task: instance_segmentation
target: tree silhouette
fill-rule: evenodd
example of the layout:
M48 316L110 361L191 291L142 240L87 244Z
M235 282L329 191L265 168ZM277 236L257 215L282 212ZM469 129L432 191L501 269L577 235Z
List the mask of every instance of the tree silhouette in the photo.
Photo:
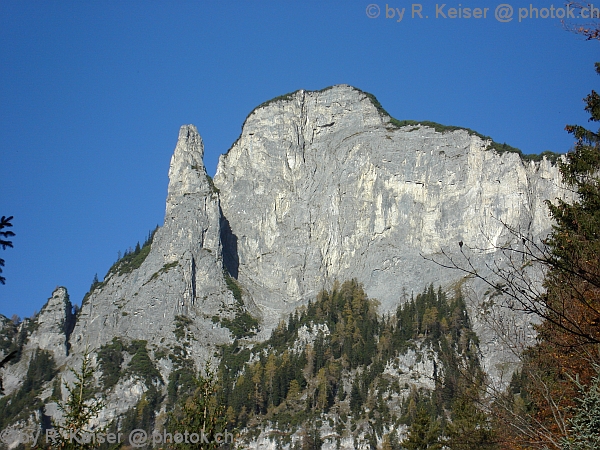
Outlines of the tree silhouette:
M170 431L174 436L177 432L183 435L196 434L201 437L198 443L189 442L177 443L169 442L169 447L187 450L198 448L210 449L225 448L231 448L226 433L227 420L225 409L220 401L218 393L218 377L212 370L209 362L207 362L204 369L204 373L200 372L194 380L195 389L189 396L181 399L179 403L169 414L169 420L168 424Z
M9 230L10 231L0 231L0 245L4 251L8 247L12 248L13 246L12 241L5 239L11 237L15 235L15 233ZM14 216L5 217L7 216L2 216L0 220L0 230L14 226L10 223ZM2 268L5 264L4 259L0 258L0 273L2 273ZM4 285L6 281L4 277L0 275L0 283Z
M64 419L60 422L53 419L52 424L56 432L51 437L52 442L50 446L61 450L82 450L96 448L97 446L93 435L106 432L106 427L94 427L94 422L105 405L104 401L100 398L95 397L94 392L96 388L95 383L95 375L96 369L93 365L89 350L86 346L79 370L70 369L76 380L71 384L63 382L69 397L64 401L57 401L58 408L62 413Z
M415 419L410 428L406 439L402 442L402 446L409 450L438 450L442 448L442 445L440 441L440 425L438 421L431 418L428 412L423 408L419 408Z

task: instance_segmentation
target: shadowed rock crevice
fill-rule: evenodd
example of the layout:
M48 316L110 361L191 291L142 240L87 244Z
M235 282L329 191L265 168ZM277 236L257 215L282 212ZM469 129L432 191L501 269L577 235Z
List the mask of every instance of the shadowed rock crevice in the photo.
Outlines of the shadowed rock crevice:
M221 229L221 238L223 261L225 268L233 278L238 279L239 262L238 247L238 239L232 230L229 222L223 214L222 210L220 207L221 219L220 217Z
M71 335L75 327L77 320L77 316L73 311L73 307L68 303L71 307L66 310L66 314L64 326L65 338L66 339L65 343L67 356L68 356L71 347L70 340Z
M192 304L194 304L196 299L196 264L195 259L192 255L191 268L191 279L192 295L192 299L191 297Z

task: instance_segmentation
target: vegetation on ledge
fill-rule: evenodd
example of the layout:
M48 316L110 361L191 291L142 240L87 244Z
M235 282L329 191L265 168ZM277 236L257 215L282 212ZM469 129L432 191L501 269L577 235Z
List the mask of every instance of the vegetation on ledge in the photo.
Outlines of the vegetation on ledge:
M158 230L158 225L148 236L141 248L139 242L136 245L135 249L129 249L125 251L124 255L113 264L105 277L105 281L111 274L116 273L120 276L131 272L141 266L150 252L152 241L157 230Z
M154 230L149 232L147 237L142 246L137 242L135 249L130 248L124 252L122 257L120 250L118 253L118 259L109 269L102 282L99 281L97 274L95 275L89 291L84 296L82 303L82 307L84 306L93 292L97 289L101 289L105 285L106 281L111 275L116 274L121 276L131 272L140 267L145 260L149 253L154 236L159 227L157 225Z
M39 397L42 392L44 385L55 377L57 370L53 356L48 350L36 350L33 354L28 366L26 375L20 388L16 391L9 395L4 396L0 400L0 430L2 430L8 425L18 420L25 420L35 411L43 410L43 402Z
M483 135L471 129L457 126L445 125L430 121L400 120L393 118L382 106L374 95L363 91L362 92L367 96L382 116L390 117L390 125L394 128L399 128L407 126L424 126L432 128L437 132L441 133L462 130L466 131L471 135L479 136L483 141L491 141L488 147L488 151L492 149L501 154L507 152L520 154L519 155L523 161L540 161L545 157L554 164L559 159L561 155L557 153L549 151L545 151L540 154L525 154L519 149L505 143L501 144L494 141L491 137Z
M533 161L537 162L542 160L544 157L554 164L557 162L561 154L550 151L545 151L540 154L525 154L519 149L504 143L498 143L491 138L468 128L442 124L430 121L400 120L394 118L385 110L381 104L373 94L354 88L368 97L368 98L382 116L390 117L390 126L394 128L399 128L407 126L424 126L432 128L439 133L450 132L458 130L465 130L471 135L475 135L486 141L491 141L487 150L494 150L500 154L507 152L516 153L526 162ZM243 128L248 118L257 110L263 108L280 101L291 101L296 93L301 90L297 90L286 94L278 96L266 101L254 108L246 118L242 127ZM306 92L323 92L334 87L333 85L320 90ZM236 144L234 143L231 148Z
M120 378L124 375L132 375L144 381L144 384L149 387L156 383L163 384L163 381L157 368L150 358L147 349L147 341L143 340L133 340L127 345L120 339L115 337L111 343L103 345L97 352L102 375L101 378L105 391L116 385ZM123 352L127 352L132 357L126 368L122 367L124 360Z
M224 279L228 288L232 294L236 301L234 308L235 317L232 319L215 316L212 317L213 323L219 323L223 326L229 329L233 336L237 339L254 336L259 326L258 320L251 315L246 309L242 299L242 291L237 282L234 278L230 276L228 272L224 269Z

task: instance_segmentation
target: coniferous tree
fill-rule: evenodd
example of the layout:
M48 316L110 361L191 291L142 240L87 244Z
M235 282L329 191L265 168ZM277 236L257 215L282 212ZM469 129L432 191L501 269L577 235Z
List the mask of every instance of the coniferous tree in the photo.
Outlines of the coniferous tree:
M565 129L577 139L574 150L568 153L566 163L559 164L563 181L577 193L577 201L569 202L558 199L556 204L547 201L550 212L556 223L554 230L546 242L551 251L548 263L550 270L545 279L547 294L541 298L545 311L542 316L546 325L568 339L573 341L573 345L600 344L600 265L597 257L600 253L600 129L595 132L578 125L569 125ZM600 96L594 90L585 99L586 105L585 109L590 115L590 121L600 122ZM596 63L596 71L600 75L600 63Z
M290 316L277 327L268 341L246 349L239 341L224 347L220 369L227 416L232 426L262 429L266 423L274 424L277 429L291 433L299 428L307 430L324 413L334 411L343 423L349 422L351 433L356 437L363 435L373 448L386 431L386 427L400 423L412 424L420 407L426 408L438 437L442 422L439 418L447 415L455 392L460 393L470 381L459 381L463 370L475 377L482 373L477 360L476 337L471 331L465 304L459 294L451 300L441 291L430 286L410 302L398 308L397 316L377 317L377 301L369 300L356 280L335 285L331 292L321 292L316 299ZM403 388L385 372L391 361L416 344L419 339L436 355L438 380L433 394L412 386L411 398L404 402L402 413L389 405L392 395L410 387L407 382ZM315 337L298 352L299 328L304 328ZM416 325L428 311L430 318L426 320L429 333L420 337ZM311 446L314 437L305 435L304 444ZM400 444L389 437L387 444L400 448ZM303 446L303 438L294 443L294 448ZM428 443L435 448L436 441ZM442 327L443 318L448 319Z
M564 421L569 415L567 407L572 406L578 386L570 380L577 376L585 384L590 383L593 372L589 359L598 361L598 354L594 349L600 342L600 249L600 132L588 130L581 126L566 126L567 131L577 139L575 147L567 156L567 161L559 166L564 182L577 193L577 199L572 202L558 200L556 204L548 203L552 217L556 220L556 225L547 243L551 250L550 268L545 278L546 293L541 299L544 309L543 322L539 328L538 345L526 354L530 369L527 386L537 411L535 418L556 436L562 436L565 431ZM592 122L600 122L600 96L593 90L585 99L587 111ZM600 63L596 63L596 70L600 75Z
M359 376L357 375L352 385L350 396L350 407L353 413L358 417L361 410L363 402L363 397L361 393L360 383Z
M569 420L569 427L568 436L562 440L562 450L600 450L600 366L595 366L596 375L592 380L589 386L582 385L578 380L574 380L577 386L581 397L577 399L578 406L575 411L575 415Z
M232 442L223 442L227 425L227 417L225 408L218 397L218 387L216 375L211 369L208 362L204 369L204 374L200 373L195 380L196 388L192 395L183 399L177 407L169 416L169 431L174 434L178 432L184 435L194 433L207 438L196 443L172 443L172 448L187 449L202 448L207 449L226 448Z
M402 447L398 439L396 432L395 431L387 434L383 436L382 445L382 450L402 450Z
M13 246L13 241L6 239L16 235L15 233L9 230L10 231L0 231L0 246L4 251L7 247L12 248ZM0 230L13 226L11 222L13 216L6 217L5 215L0 218ZM5 264L4 259L0 258L0 273L2 273L2 268ZM0 284L5 284L6 278L0 275Z
M455 400L452 410L452 421L446 425L445 431L444 444L449 450L469 450L474 449L491 450L496 448L495 436L490 421L485 413L479 409L473 399L464 395Z
M441 431L439 421L432 419L432 418L425 408L421 407L417 412L415 419L409 429L408 437L402 442L402 446L408 450L440 450L442 447L440 440Z
M574 149L567 154L566 161L559 163L563 181L575 194L573 202L557 199L554 203L547 201L551 215L556 222L554 229L541 250L524 237L525 250L523 255L545 268L544 284L545 292L532 296L526 286L513 283L502 289L516 300L519 309L538 315L543 320L538 327L537 344L523 352L518 394L497 397L495 412L499 422L498 432L509 448L518 448L525 443L535 448L560 448L569 442L569 422L579 415L576 402L578 383L589 385L594 374L593 365L600 362L597 347L600 343L600 206L600 130L592 131L578 125L570 125L565 129L577 139ZM592 122L600 122L600 96L593 90L585 99L586 108ZM600 63L596 63L596 70L600 75Z
M90 449L99 447L98 443L94 437L106 430L101 427L94 427L93 422L105 405L104 400L94 397L95 385L95 374L96 370L93 365L87 347L84 352L81 367L78 371L73 368L69 369L76 379L72 386L65 382L64 385L68 393L67 401L57 401L59 410L64 414L61 422L53 420L53 426L56 431L49 443L53 448L69 450L70 449Z
M315 423L311 423L308 428L303 428L300 433L301 439L301 450L318 450L322 448L323 442L321 438L319 429Z
M507 267L495 266L495 277L484 276L477 272L461 240L459 244L465 263L460 263L443 252L446 262L438 262L441 266L458 269L487 283L497 295L503 295L509 308L520 312L537 316L541 323L536 327L537 343L522 354L522 389L517 395L496 395L495 415L499 422L498 431L508 448L521 448L526 445L536 448L560 448L560 441L566 435L567 425L578 387L570 380L578 375L583 383L588 384L593 374L591 362L600 363L597 347L600 343L600 206L600 130L591 130L575 125L569 125L565 129L577 139L574 147L559 164L563 181L573 194L573 200L546 201L551 215L556 223L550 236L542 242L536 242L528 235L506 225L506 229L514 238L513 242L496 247L507 263ZM590 115L590 122L600 122L600 95L593 90L585 99L585 109ZM538 275L543 275L543 289L539 289ZM600 63L596 63L596 72L600 75ZM463 319L453 314L452 321ZM499 329L505 336L507 329Z

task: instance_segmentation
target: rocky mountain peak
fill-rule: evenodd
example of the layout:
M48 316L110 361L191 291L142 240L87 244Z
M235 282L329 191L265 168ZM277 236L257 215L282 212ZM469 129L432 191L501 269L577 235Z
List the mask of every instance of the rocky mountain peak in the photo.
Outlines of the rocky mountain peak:
M169 174L169 181L167 202L174 202L177 197L193 194L205 194L210 188L207 178L206 170L203 162L204 150L203 140L194 125L185 125L180 128L178 140L170 163Z
M169 169L169 183L164 224L156 230L150 242L142 248L138 254L131 254L116 262L100 284L94 288L83 305L71 341L74 348L81 351L88 343L93 350L115 338L144 340L163 349L172 349L176 342L173 321L178 316L198 316L196 334L200 336L210 335L206 342L220 342L227 339L227 330L215 327L209 319L227 302L233 302L224 283L221 256L219 195L210 182L202 159L204 152L203 142L195 126L185 125L181 127ZM197 357L208 353L205 345L195 344L186 349Z
M220 219L218 194L210 182L203 162L204 150L202 138L194 125L185 125L180 128L178 140L171 161L169 171L169 182L164 229L159 233L169 235L166 246L179 248L172 257L179 256L188 251L200 248L208 248L216 254L220 254Z
M291 148L295 143L300 151L306 143L311 143L323 136L343 130L370 128L384 125L390 121L389 116L382 114L373 97L358 89L348 85L335 85L319 91L300 90L275 98L260 105L251 112L244 123L241 136L233 147L239 146L248 147L256 164L260 164L268 155L263 152L270 150L261 145L265 140L278 142ZM235 155L228 154L228 159L222 158L217 169L217 177L228 161L235 162ZM292 170L300 161L301 155L289 155L287 164Z
M58 361L64 360L68 352L67 344L69 335L74 325L74 318L72 312L72 307L66 287L58 287L54 291L36 318L34 330L28 340L28 347L51 351Z
M331 119L338 119L338 124L344 124L355 123L361 120L365 122L373 121L373 124L381 124L380 111L378 103L373 96L349 85L341 84L332 86L316 91L300 90L274 98L256 107L247 118L244 127L252 127L255 121L265 116L279 115L291 112L296 108L300 107L305 115L296 115L298 122L307 125L326 126L326 127L335 125L335 120L332 124ZM314 117L315 110L319 110L319 114Z

